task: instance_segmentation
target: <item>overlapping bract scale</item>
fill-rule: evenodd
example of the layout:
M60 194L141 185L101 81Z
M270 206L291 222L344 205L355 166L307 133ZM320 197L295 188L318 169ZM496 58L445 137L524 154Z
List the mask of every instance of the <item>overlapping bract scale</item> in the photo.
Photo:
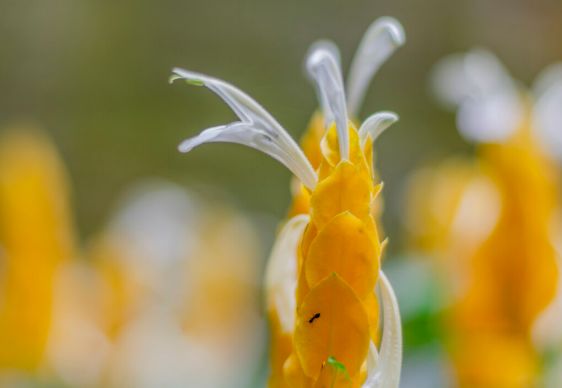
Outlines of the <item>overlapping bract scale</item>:
M310 291L302 302L297 311L297 319L294 337L295 348L304 373L309 377L317 379L322 369L327 367L327 360L331 356L344 364L350 376L356 376L367 355L369 342L369 330L367 314L355 292L336 273L332 273Z

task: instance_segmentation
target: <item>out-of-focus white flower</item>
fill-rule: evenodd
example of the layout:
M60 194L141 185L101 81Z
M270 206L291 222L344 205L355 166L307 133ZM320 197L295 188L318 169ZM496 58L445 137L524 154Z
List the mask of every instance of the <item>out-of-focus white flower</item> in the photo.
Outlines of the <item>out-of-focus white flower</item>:
M452 108L457 108L457 125L462 135L469 140L487 143L502 142L515 133L517 129L526 124L529 108L531 112L531 126L535 136L553 157L562 158L562 75L562 64L553 65L538 76L533 93L529 98L523 93L517 81L513 80L506 69L493 54L485 50L477 49L465 54L455 54L445 58L436 65L432 75L432 88L435 94L443 104Z

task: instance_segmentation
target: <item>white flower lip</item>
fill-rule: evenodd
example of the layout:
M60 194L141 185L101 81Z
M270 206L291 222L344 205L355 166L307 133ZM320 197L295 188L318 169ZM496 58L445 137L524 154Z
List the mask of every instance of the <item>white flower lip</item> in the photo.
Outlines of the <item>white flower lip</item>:
M396 296L389 281L384 273L380 271L380 292L384 317L380 351L377 355L375 345L371 346L369 351L368 366L368 376L362 388L398 388L399 384L402 362L402 342L401 319Z
M229 142L249 146L265 153L284 164L307 187L313 190L317 181L317 176L309 161L296 143L285 130L265 109L249 96L234 86L221 80L197 73L181 69L175 68L169 82L184 78L190 84L207 87L221 98L233 111L239 117L240 121L207 129L196 136L183 141L178 148L182 152L187 152L202 144L212 142Z
M335 121L338 132L338 137L341 159L349 159L349 148L348 119L350 113L352 117L356 117L370 82L383 63L393 54L395 50L405 43L405 35L402 25L392 17L383 17L376 20L371 24L360 43L351 65L348 80L348 87L346 92L343 82L339 50L333 42L324 40L319 41L312 45L307 54L306 68L309 78L315 82L318 96L325 120L326 127ZM382 112L371 117L363 126L363 142L369 134L373 140L397 119L388 115L395 115L389 112Z
M358 131L359 137L362 145L364 146L369 137L374 143L378 138L386 129L399 120L397 113L386 111L378 112L372 115L364 121Z
M294 327L296 318L296 298L297 276L297 254L300 240L309 221L309 215L299 215L290 219L283 227L279 234L273 247L267 267L265 277L265 282L268 298L268 304L274 305L277 312L282 332L291 333Z
M503 141L511 135L521 123L524 111L517 86L507 71L495 56L489 52L481 49L475 49L466 54L456 54L449 56L438 62L432 76L432 86L437 98L444 104L452 108L458 107L457 120L457 126L460 132L467 140L486 143L499 142Z
M310 73L309 64L309 59L317 50L327 50L336 62L339 69L341 69L341 58L339 49L334 42L327 40L319 40L311 45L306 55L305 66L305 74L309 80L315 84L315 88L324 118L324 122L326 127L330 125L335 120L329 101L326 100L326 95L316 82L314 75Z
M333 50L328 49L322 45L316 47L310 54L307 59L306 66L309 74L315 81L317 85L318 91L321 96L321 101L326 110L324 113L326 117L333 117L337 128L340 153L342 159L345 160L349 159L349 144L348 119L345 92L338 58L334 54Z
M389 17L383 17L374 21L370 26L361 41L351 64L347 82L347 89L348 109L353 117L357 117L361 105L364 99L368 87L372 79L379 69L394 52L405 43L405 35L403 27L396 19Z

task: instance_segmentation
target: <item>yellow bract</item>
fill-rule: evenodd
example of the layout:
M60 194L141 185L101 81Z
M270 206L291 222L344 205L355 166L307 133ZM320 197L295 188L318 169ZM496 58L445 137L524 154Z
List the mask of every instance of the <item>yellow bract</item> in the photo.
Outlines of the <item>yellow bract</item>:
M300 367L299 363L295 360L288 364L287 363L292 351L292 332L287 333L282 330L280 326L279 318L276 311L272 309L269 309L268 314L271 335L270 342L270 363L271 367L270 378L270 387L275 388L280 388L285 386L284 381L293 375L302 376L302 373L292 373L292 368ZM299 385L293 384L291 385L296 387Z
M361 171L354 165L347 161L343 161L334 168L333 172L320 182L311 197L311 214L315 224L319 229L326 225L332 218L341 213L347 211L359 219L364 220L370 217L370 201L372 189L372 183L360 173Z
M362 368L353 379L344 371L338 369L328 363L322 368L322 370L319 377L313 386L315 388L330 388L334 387L347 388L357 388L361 387L366 376L366 369Z
M369 329L367 315L360 301L352 289L334 272L310 291L298 309L296 326L294 338L295 347L305 374L309 377L317 379L322 369L326 367L326 362L331 355L345 365L350 376L356 376L367 355L369 342Z
M306 376L302 368L297 355L293 352L287 359L283 367L284 377L279 383L278 381L278 386L282 387L307 388L313 386L314 380ZM272 384L270 379L270 386L275 386L275 384Z
M301 147L314 169L317 169L320 165L323 159L322 152L320 148L320 144L325 134L324 116L317 111L312 117L307 129L302 138L300 143Z
M375 246L363 224L358 218L348 212L343 212L336 216L321 230L311 245L305 265L305 273L309 287L313 287L332 272L338 273L357 294L364 297L373 291L372 286L378 272L378 263Z
M300 143L302 149L314 170L318 169L322 161L322 152L320 148L320 144L325 132L324 119L322 113L316 112L312 117L307 129L302 138ZM289 218L299 214L308 214L310 207L310 192L295 178L293 178L293 195L291 207L288 214Z

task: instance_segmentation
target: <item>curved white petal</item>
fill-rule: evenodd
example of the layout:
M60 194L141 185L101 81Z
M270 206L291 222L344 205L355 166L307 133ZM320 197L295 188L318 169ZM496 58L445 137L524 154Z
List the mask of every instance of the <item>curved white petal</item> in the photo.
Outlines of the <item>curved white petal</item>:
M345 94L339 61L332 50L319 46L309 54L306 64L307 70L311 77L315 81L325 109L324 113L326 117L333 117L337 127L340 152L342 159L349 159L349 144L348 119Z
M380 271L380 296L382 300L383 316L383 330L378 362L374 370L369 369L367 379L362 388L398 388L399 384L402 362L402 336L400 312L398 306L397 299L390 283L382 271Z
M533 84L533 91L536 98L539 98L552 87L561 83L562 83L562 62L560 63L556 63L549 66L540 72Z
M369 349L367 361L367 367L368 373L367 378L362 387L365 388L374 388L381 377L376 373L376 369L379 362L379 356L378 351L374 343L371 341L369 345Z
M392 112L384 111L383 112L379 112L372 115L363 122L358 132L360 140L363 146L369 137L373 142L389 127L399 119L398 115Z
M211 128L204 131L199 135L186 140L179 145L180 152L188 152L198 145L209 142L231 142L241 144L255 148L273 157L282 163L309 188L314 188L317 180L316 174L305 155L292 138L270 114L260 105L245 93L233 86L221 80L198 73L175 68L169 82L179 79L184 79L191 84L205 86L218 95L233 111L242 121Z
M506 69L495 55L488 51L483 49L474 49L465 54L464 69L468 82L472 84L476 93L483 95L497 93L503 90L516 93L515 83Z
M492 54L484 50L474 50L466 54L456 54L445 58L436 64L432 76L432 87L436 96L443 104L453 108L458 107L457 125L462 135L469 140L480 142L493 142L502 141L514 132L520 124L523 117L523 107L515 83L498 59Z
M457 113L457 126L461 134L468 140L476 142L502 142L512 134L522 122L524 111L522 104L517 94L506 91L487 95L476 98L467 99L461 104Z
M453 54L441 59L434 67L431 76L431 85L434 93L441 103L454 109L468 98L478 98L485 95L498 93L507 88L510 92L514 92L514 85L512 79L496 57L487 51L480 49L466 53Z
M291 332L294 328L296 309L296 302L295 295L297 283L297 251L299 243L306 226L309 221L309 215L300 215L294 217L287 222L279 234L273 247L270 258L267 265L265 276L265 284L267 296L268 307L275 309L279 317L281 329L285 332Z
M445 57L438 61L433 67L430 77L430 86L433 94L439 103L451 110L456 109L467 96L471 95L474 88L466 76L464 63L465 57L465 53L460 54L452 54Z
M383 17L374 21L370 26L364 36L358 48L351 65L347 81L347 89L348 107L349 111L353 117L357 116L368 87L373 77L381 66L394 52L399 47L405 43L405 34L402 26L396 19L389 17Z
M341 69L341 58L339 49L334 42L327 40L320 40L311 45L306 55L305 68L305 72L307 76L311 81L315 82L314 76L310 72L308 68L308 59L318 50L327 50L336 61L339 69ZM326 94L321 89L318 84L315 85L318 100L320 101L321 109L323 113L325 125L326 127L335 121L329 102L326 98Z

